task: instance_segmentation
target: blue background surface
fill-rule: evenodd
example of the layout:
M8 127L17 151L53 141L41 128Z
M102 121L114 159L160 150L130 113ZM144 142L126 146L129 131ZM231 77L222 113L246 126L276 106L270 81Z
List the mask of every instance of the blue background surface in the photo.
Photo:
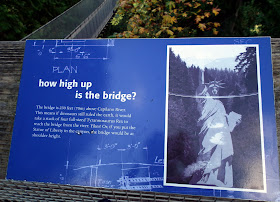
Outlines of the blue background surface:
M151 191L199 195L271 200L276 198L278 193L278 164L272 74L270 38L199 38L195 39L144 39L90 40L82 41L50 40L26 41L24 61L12 142L8 170L7 179L47 182L78 185ZM264 130L264 140L266 163L267 185L268 193L259 193L249 192L179 187L163 186L164 161L159 160L164 158L165 122L166 78L167 45L246 44L259 44L260 56L262 99ZM121 108L126 109L125 114L131 114L131 118L127 119L129 125L136 127L134 134L129 136L92 134L62 133L59 139L32 137L36 105ZM136 93L135 100L128 100L124 102L117 100L74 99L76 90L83 93L87 90L78 87L73 89L59 88L45 88L37 86L39 79L46 81L57 81L61 79L70 81L74 79L78 82L89 81L94 85L88 90L96 93L109 92ZM77 73L67 71L63 73L53 72L53 67L59 67L63 70L65 66L78 68ZM130 181L129 187L121 176L127 176L137 181ZM73 130L80 130L80 128L73 128ZM79 114L81 110L74 111ZM76 52L74 48L79 48ZM72 116L62 116L68 118Z

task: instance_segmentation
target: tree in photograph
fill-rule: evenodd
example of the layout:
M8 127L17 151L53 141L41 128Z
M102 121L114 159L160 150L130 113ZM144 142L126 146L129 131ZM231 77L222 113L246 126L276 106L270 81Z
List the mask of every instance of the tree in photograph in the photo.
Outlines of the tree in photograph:
M150 38L154 37L159 38L168 38L192 36L202 36L217 35L218 31L217 28L221 25L214 20L221 10L214 4L214 0L194 0L190 1L184 0L140 0L120 0L116 14L112 21L112 26L118 26L120 30L119 33L114 33L112 37L125 38Z
M199 68L193 66L189 68L187 67L185 62L181 59L180 55L175 55L171 48L169 54L169 87L168 110L168 163L167 167L168 171L167 182L173 182L186 183L188 179L183 176L183 172L186 166L193 163L196 158L198 145L198 142L196 138L196 121L199 113L196 110L196 104L195 99L183 97L185 95L194 95L195 89L197 88Z
M256 48L254 47L247 47L246 50L246 52L240 53L237 57L235 61L239 63L235 66L235 70L239 73L239 78L243 81L246 88L247 92L252 93L258 92L257 91L257 72L256 53Z

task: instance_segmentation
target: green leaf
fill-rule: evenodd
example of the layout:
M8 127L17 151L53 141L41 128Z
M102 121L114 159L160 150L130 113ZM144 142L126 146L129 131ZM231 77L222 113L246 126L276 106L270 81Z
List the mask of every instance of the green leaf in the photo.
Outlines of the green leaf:
M169 10L172 10L172 8L175 8L175 2L173 1L167 1L166 3L166 7L169 7Z

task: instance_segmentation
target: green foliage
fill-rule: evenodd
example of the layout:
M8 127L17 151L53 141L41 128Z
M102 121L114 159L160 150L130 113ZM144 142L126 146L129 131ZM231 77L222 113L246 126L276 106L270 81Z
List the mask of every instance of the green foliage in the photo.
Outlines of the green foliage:
M73 5L80 0L65 0L61 1L51 0L36 0L24 1L6 0L2 0L0 7L0 40L19 40L28 34L37 29Z
M280 37L280 27L277 22L280 16L280 1L276 0L215 0L211 1L201 0L149 0L145 1L141 0L120 0L118 9L113 20L113 26L108 26L111 27L107 36L113 33L112 37L154 37L158 38L163 37L181 37L204 36L239 36L243 37L248 36L265 36Z
M112 37L127 38L139 38L137 37L145 38L149 37L150 38L156 37L157 38L165 38L198 36L213 35L218 35L217 27L221 26L218 22L214 22L215 17L219 14L220 10L213 2L215 0L194 0L190 1L184 0L174 0L176 1L168 0L120 0L116 14L112 21L112 25L119 27L118 33L114 33Z
M221 9L221 12L217 20L221 23L220 34L222 36L265 36L280 37L280 28L278 24L278 20L280 16L280 1L276 0L226 0L228 1L220 0L215 0Z

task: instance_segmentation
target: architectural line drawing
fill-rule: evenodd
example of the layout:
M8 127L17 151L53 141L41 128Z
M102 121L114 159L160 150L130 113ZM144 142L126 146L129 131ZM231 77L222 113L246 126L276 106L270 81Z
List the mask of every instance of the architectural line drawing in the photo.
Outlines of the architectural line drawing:
M116 148L118 145L118 143L110 143L112 144L105 143L97 145L96 149L99 153L97 159L97 163L83 166L79 165L74 165L69 162L68 156L65 166L66 174L70 172L74 172L74 178L77 174L78 176L77 172L87 173L85 178L87 181L89 186L105 186L102 184L105 180L109 187L125 189L136 190L147 190L151 191L153 189L163 188L163 177L158 175L158 172L152 173L151 169L157 169L157 168L162 170L164 166L163 162L158 163L138 162L133 162L134 160L124 156L124 153L131 154L132 149L140 151L146 155L148 151L148 146L141 147L141 142L138 142L134 144L128 144L127 147L121 148ZM118 162L102 163L102 159L109 161L108 156L104 156L103 152L107 152L110 151L115 151L120 152L120 159L114 159ZM116 175L114 179L107 180L107 181L102 178L102 172L106 172L108 168L115 169ZM65 182L68 183L69 177L65 176ZM70 150L70 142L69 145L68 154Z
M93 165L83 166L73 169L74 170L78 170L86 168L97 167L106 166L121 165L121 164L126 165L134 165L149 166L163 166L163 164L156 164L140 163L109 163L107 164L99 164ZM121 170L125 170L127 169L123 169ZM140 166L139 168L141 168ZM68 166L69 168L69 165Z
M106 41L102 40L89 41L87 40L56 40L55 44L51 44L47 43L46 45L46 40L40 41L34 41L32 46L36 48L38 48L37 51L38 56L41 56L46 52L53 55L53 59L56 60L85 60L89 59L98 60L108 60L109 58L109 48L114 46L114 40L112 39L107 39ZM95 47L97 48L92 51L96 51L95 52L91 52L84 50L90 47ZM98 55L98 57L94 56L97 54L101 54L103 55L101 57ZM96 43L98 44L92 44L92 42ZM92 50L92 48L88 49Z

